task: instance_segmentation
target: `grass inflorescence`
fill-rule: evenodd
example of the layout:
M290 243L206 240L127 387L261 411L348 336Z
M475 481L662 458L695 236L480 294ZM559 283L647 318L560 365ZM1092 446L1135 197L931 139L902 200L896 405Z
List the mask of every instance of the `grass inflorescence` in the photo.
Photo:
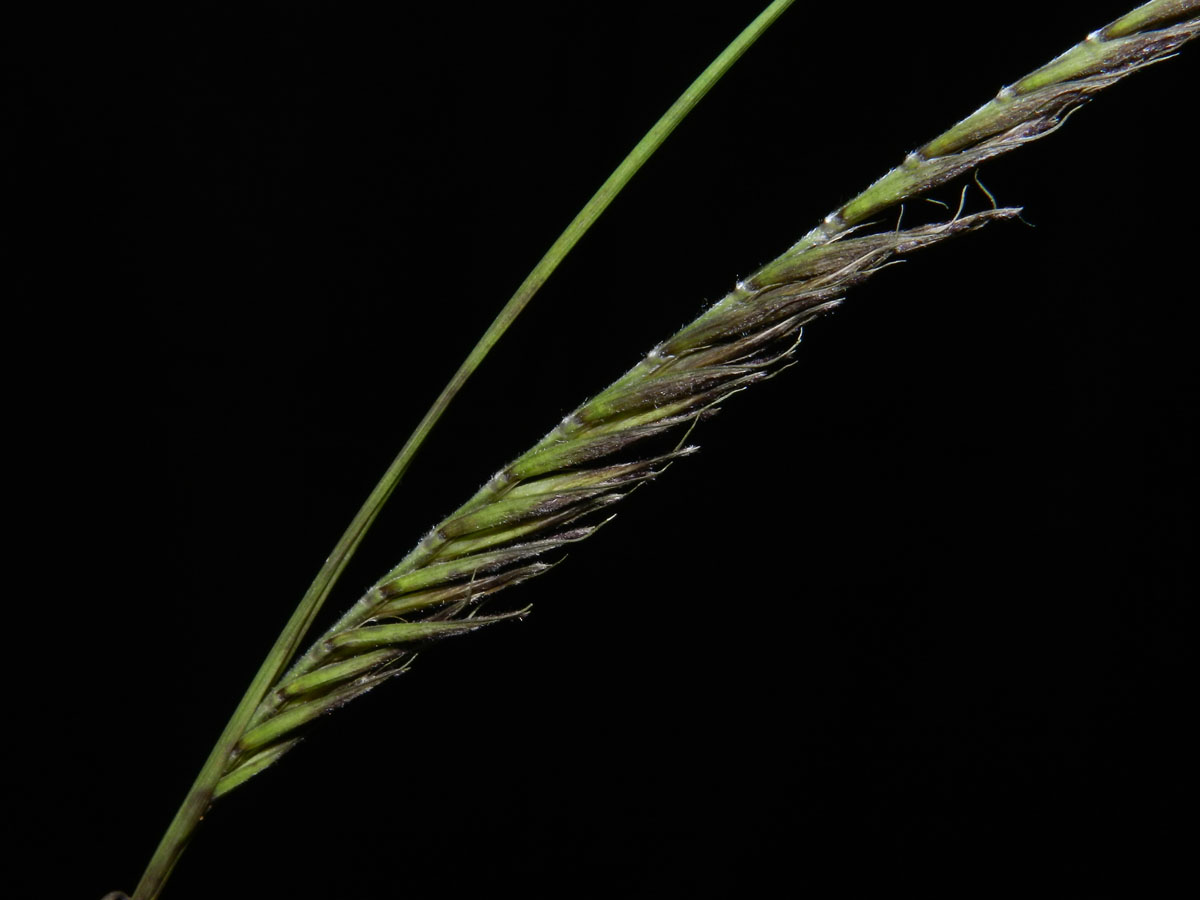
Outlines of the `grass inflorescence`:
M996 99L911 154L900 165L833 213L789 250L744 279L700 317L657 346L614 384L570 413L534 447L501 470L465 504L431 530L418 546L372 588L294 664L256 711L216 791L222 795L277 760L293 743L296 729L403 671L422 645L524 615L528 610L478 616L479 605L500 591L547 571L556 552L591 535L616 502L695 448L677 445L646 453L642 446L715 412L732 395L777 373L793 355L802 326L839 305L846 292L907 254L1019 214L1019 208L998 207L919 227L863 233L869 218L1056 130L1077 107L1125 76L1170 55L1200 31L1193 4L1172 3L1132 20L1128 16L1098 31L1054 61L1002 90Z
M406 669L417 652L428 643L526 615L527 609L485 611L483 604L505 589L547 572L566 547L592 535L622 498L695 449L687 444L689 429L739 391L776 374L789 363L804 325L840 304L846 292L907 254L1018 214L1014 207L996 207L906 229L873 226L878 214L977 168L980 164L1053 132L1077 106L1133 71L1170 55L1200 31L1196 2L1152 3L1100 30L1056 60L1016 82L975 113L909 155L902 164L830 214L791 249L745 278L695 321L660 343L614 384L571 412L535 446L499 471L473 497L429 531L415 549L374 585L271 686L238 737L213 789L190 799L198 811L276 762L297 743L301 728ZM156 896L162 880L134 895L141 900Z

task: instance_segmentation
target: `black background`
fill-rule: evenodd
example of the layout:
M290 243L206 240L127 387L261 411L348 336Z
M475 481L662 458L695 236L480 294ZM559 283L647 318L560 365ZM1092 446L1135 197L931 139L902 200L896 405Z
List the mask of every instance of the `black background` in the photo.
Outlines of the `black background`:
M890 269L808 333L794 369L738 399L694 436L704 450L625 503L617 520L548 576L521 588L532 617L434 648L408 674L319 725L296 753L214 809L178 867L167 898L458 896L480 891L627 896L761 895L774 883L827 893L907 884L975 891L1010 881L1096 890L1118 877L1166 878L1183 872L1184 611L1194 593L1194 144L1189 143L1199 47L1104 94L1056 136L984 168L984 183L1037 227L1003 223ZM329 548L428 403L525 272L640 134L758 9L758 3L609 2L417 9L304 3L95 10L15 27L9 178L16 287L6 332L13 516L24 536L10 560L10 642L17 646L21 765L15 780L25 858L13 870L44 896L96 898L115 887L129 890L258 662ZM1126 7L1122 2L1058 3L1018 22L1005 4L907 3L866 14L860 4L797 4L707 98L554 277L446 416L330 602L330 618L487 476L682 323L920 143Z

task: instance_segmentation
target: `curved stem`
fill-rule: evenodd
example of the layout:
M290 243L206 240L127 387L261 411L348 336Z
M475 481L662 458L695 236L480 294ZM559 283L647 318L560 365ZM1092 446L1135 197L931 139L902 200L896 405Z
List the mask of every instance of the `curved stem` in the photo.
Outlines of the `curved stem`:
M514 293L431 406L355 516L314 579L245 693L164 835L133 896L133 900L153 900L157 898L211 800L217 784L236 752L236 744L251 722L256 709L282 673L356 549L446 408L496 343L578 241L623 188L709 90L794 0L774 0L698 77L640 141L579 212Z
M336 562L343 566L406 470L418 450L450 403L492 348L566 256L618 194L686 116L759 36L791 5L794 0L775 0L704 70L644 136L574 218L514 293L427 412L361 509L327 563ZM306 654L288 673L292 677L308 670L312 661ZM323 578L324 568L314 585ZM353 533L353 543L346 543ZM264 715L255 715L256 722Z

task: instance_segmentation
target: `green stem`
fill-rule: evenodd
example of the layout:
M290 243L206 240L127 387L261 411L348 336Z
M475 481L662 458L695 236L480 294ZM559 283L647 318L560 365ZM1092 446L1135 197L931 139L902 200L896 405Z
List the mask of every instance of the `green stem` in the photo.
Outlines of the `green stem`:
M222 733L159 844L133 895L133 900L153 900L158 897L198 823L210 805L218 782L236 753L236 744L251 724L255 712L292 657L349 560L440 417L495 344L579 240L635 174L710 89L794 0L774 0L698 77L640 141L579 212L514 293L421 420L328 557L273 646Z

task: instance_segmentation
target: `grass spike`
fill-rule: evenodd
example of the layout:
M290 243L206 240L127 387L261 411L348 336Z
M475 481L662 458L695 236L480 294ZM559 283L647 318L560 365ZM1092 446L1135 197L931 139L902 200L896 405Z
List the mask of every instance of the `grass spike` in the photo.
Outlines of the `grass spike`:
M687 424L733 393L765 378L788 362L801 326L833 308L846 292L907 255L1020 214L1016 207L996 207L964 215L961 209L947 221L900 230L870 231L865 220L1056 129L1074 109L1098 92L1144 66L1173 53L1200 31L1200 19L1171 17L1174 25L1105 42L1100 56L1076 48L1059 58L1071 62L1041 68L995 100L929 143L827 219L786 252L741 281L696 320L659 345L608 388L575 409L539 443L511 463L430 533L385 579L375 585L289 670L288 681L344 662L333 651L356 646L379 647L361 627L384 609L400 609L408 596L468 583L478 575L502 576L506 568L580 538L580 531L554 531L621 500L626 481L612 472L636 472L648 479L674 452L625 457L630 444ZM289 705L273 694L255 711L255 728L289 713ZM422 632L414 625L376 626L378 636L419 643ZM552 533L532 543L495 546L485 535L496 530L501 541L516 540L538 530ZM448 561L441 554L456 541L481 541ZM458 633L448 622L429 628L429 638ZM474 619L470 630L509 618L511 614ZM540 573L525 568L511 582L495 583L497 590ZM279 740L290 736L291 728L278 730Z
M620 455L636 444L693 423L718 403L785 365L800 327L835 307L848 291L907 254L1020 213L1015 207L995 208L930 225L878 233L855 231L889 208L976 169L982 163L1054 132L1081 104L1130 73L1172 55L1200 31L1199 2L1155 0L1096 32L1071 50L1008 87L962 122L917 150L855 198L835 210L789 250L742 281L698 319L666 341L507 468L426 537L385 580L373 587L281 678L262 684L264 697L236 737L234 752L204 790L190 795L178 821L197 822L210 802L271 765L296 743L299 728L404 669L386 667L401 656L380 660L380 670L350 656L359 642L346 636L378 628L379 640L361 641L374 654L386 646L401 646L523 615L524 611L463 619L431 617L420 623L368 625L404 600L467 588L437 609L461 612L471 608L471 584L479 576L493 578L496 591L537 574L524 560L578 538L581 529L557 530L597 513L625 495L614 486L572 495L537 490L537 479L556 479L579 466L601 462L606 466L632 464ZM135 896L135 900L156 898L186 838L174 824ZM508 544L529 534L501 530L516 522L540 523L546 533L530 544ZM480 540L450 562L438 557L453 541ZM312 691L282 697L270 688L280 683L311 685ZM665 462L669 453L651 453L637 461L650 464ZM548 494L555 498L550 506L536 506L533 498ZM516 485L526 485L530 493L513 495ZM499 547L485 541L499 534ZM353 670L348 683L339 676Z

